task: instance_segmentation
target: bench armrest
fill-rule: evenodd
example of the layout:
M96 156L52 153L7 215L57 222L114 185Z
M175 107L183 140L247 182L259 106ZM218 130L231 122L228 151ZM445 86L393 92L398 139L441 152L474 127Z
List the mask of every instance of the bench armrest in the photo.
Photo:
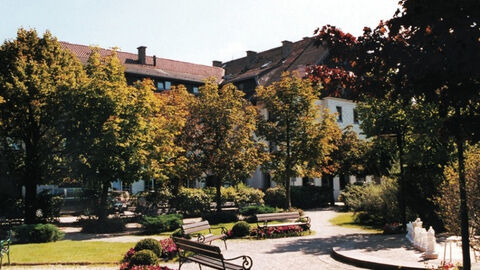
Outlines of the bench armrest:
M252 267L253 263L253 261L250 256L242 255L244 256L239 256L234 258L228 259L224 259L224 261L230 261L234 260L241 259L243 260L242 265L243 269L248 270Z

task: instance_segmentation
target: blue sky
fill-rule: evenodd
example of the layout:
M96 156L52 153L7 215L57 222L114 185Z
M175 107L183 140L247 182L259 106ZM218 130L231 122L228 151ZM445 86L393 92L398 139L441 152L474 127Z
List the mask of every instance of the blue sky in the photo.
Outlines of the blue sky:
M15 38L18 27L35 28L40 34L48 29L60 40L78 44L95 45L106 48L117 47L122 51L135 52L137 47L141 45L147 46L147 54L170 59L210 65L212 60L226 61L245 56L245 50L261 51L280 46L282 40L297 41L306 36L311 36L315 28L328 24L335 25L355 35L361 34L363 26L375 27L381 19L385 20L391 18L397 8L397 0L214 0L111 0L0 0L0 42Z

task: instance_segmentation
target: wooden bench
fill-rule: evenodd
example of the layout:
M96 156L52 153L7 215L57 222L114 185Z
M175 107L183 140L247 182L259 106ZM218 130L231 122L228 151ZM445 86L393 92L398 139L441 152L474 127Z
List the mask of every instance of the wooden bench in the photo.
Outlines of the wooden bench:
M7 238L8 239L2 240L0 242L0 269L1 269L3 262L3 257L6 255L8 259L8 264L10 264L10 256L9 252L11 241L11 231L9 231Z
M279 213L259 214L256 215L258 228L265 229L269 227L291 226L293 225L302 226L306 226L310 232L310 222L311 222L310 218L306 216L302 216L302 218L298 212L287 212L283 213ZM277 221L280 220L295 220L287 223L273 224L268 224L269 221ZM298 221L304 218L304 221Z
M229 259L225 259L221 253L220 248L216 246L209 245L202 243L181 238L173 237L173 240L178 250L179 260L179 270L181 269L182 264L187 261L191 261L199 264L200 270L202 265L215 269L242 270L247 270L251 268L253 263L252 259L248 256L245 255ZM236 264L232 262L230 262L236 260L241 260L240 264Z
M220 239L224 241L225 249L227 249L226 241L227 239L227 232L226 228L222 227L211 227L208 221L200 221L202 222L198 222L187 224L182 225L181 229L183 234L194 234L196 233L198 243L199 242L206 243L210 243L215 240ZM212 233L212 229L221 229L221 234L219 235L215 235ZM209 233L207 234L202 234L197 232L199 232L208 229Z

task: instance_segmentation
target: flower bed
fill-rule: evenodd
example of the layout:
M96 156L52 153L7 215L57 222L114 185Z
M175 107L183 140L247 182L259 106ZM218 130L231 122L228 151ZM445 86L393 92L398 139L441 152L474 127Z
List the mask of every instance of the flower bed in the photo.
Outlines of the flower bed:
M250 231L250 236L253 236L259 238L277 238L295 236L299 236L303 235L308 228L304 226L293 225L289 225L287 226L282 226L262 228L255 228Z
M132 258L140 251L136 251L134 248L130 248L124 256L121 262L120 270L173 270L165 266L153 265L132 265ZM177 252L177 248L175 244L171 238L167 238L159 241L161 248L161 254L160 258L166 261L172 259L176 256ZM158 263L158 258L157 261Z

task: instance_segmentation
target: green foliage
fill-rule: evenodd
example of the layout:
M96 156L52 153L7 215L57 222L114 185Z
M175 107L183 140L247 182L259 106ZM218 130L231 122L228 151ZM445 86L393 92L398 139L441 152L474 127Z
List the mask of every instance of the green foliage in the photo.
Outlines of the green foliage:
M331 193L331 189L327 187L308 186L304 186L298 187L294 186L296 187L292 187L292 206L304 209L308 209L327 206L330 200Z
M86 79L85 74L80 63L70 52L63 49L55 37L48 31L40 38L35 30L26 30L21 28L17 32L17 37L13 40L6 40L0 47L0 95L3 100L0 104L0 155L7 165L8 174L18 180L26 187L25 198L25 223L34 223L36 219L36 185L62 180L68 171L67 160L64 155L65 137L61 134L62 124L69 120L68 114L71 109L66 103L66 95L76 95Z
M247 178L264 160L264 144L253 138L256 127L257 110L250 102L243 98L244 93L236 88L233 84L227 84L220 88L213 79L208 79L199 91L199 96L191 105L191 112L184 131L187 136L186 141L190 141L185 150L191 163L197 165L197 176L208 175L216 187L217 207L221 208L221 194L220 187L226 183L233 185Z
M250 225L246 222L244 221L240 221L240 222L235 223L231 230L234 237L241 237L249 235L250 231Z
M171 206L173 207L181 213L186 216L199 216L203 213L209 212L210 208L210 199L206 193L202 189L190 188L182 188L179 192L175 197L171 199Z
M217 212L219 211L215 211L213 212L208 212L203 214L202 217L205 220L209 221L210 224L229 223L238 221L238 217L236 213L231 211L223 211Z
M183 234L183 230L180 228L178 229L177 229L173 232L171 236L173 237L177 237L182 238L191 239L191 236L188 234Z
M258 126L258 136L273 145L270 153L271 159L265 164L265 168L272 174L273 180L285 186L286 196L284 205L291 207L290 192L290 181L292 177L300 176L319 177L326 170L330 160L330 154L336 147L333 142L341 135L333 115L326 110L322 110L316 104L317 96L309 80L300 78L295 75L284 73L281 80L267 87L259 86L256 90L256 98L266 111L269 117L260 119Z
M229 202L233 202L240 207L251 204L264 204L263 198L265 195L260 189L252 188L254 187L249 187L242 183L240 183L235 186L225 187L221 187L221 199L222 203ZM215 188L209 187L204 189L204 190L208 195L213 202L215 200L216 192Z
M240 183L240 184L236 186L237 193L237 197L236 204L240 207L251 204L258 205L260 205L264 203L263 199L265 195L260 189L252 188L254 187L249 187L242 183Z
M167 231L172 231L181 227L182 221L182 216L178 214L169 214L167 215L162 215L154 217L144 216L141 222L143 230L148 234L152 234L159 233Z
M265 204L270 206L272 207L287 208L285 204L286 196L285 190L286 189L281 186L275 186L277 187L269 188L265 191L265 195L264 200L265 200Z
M48 194L48 190L40 193L37 197L38 203L37 207L41 210L41 214L43 214L39 217L39 220L41 220L45 222L54 222L56 218L60 217L60 211L63 204L63 198L60 196L55 196Z
M51 224L26 224L14 227L13 228L14 234L14 238L17 243L39 243L52 242L63 239L64 233L60 231L57 227Z
M446 229L452 234L459 235L461 230L459 220L459 211L460 203L458 185L458 175L457 164L453 163L446 167L444 172L445 174L446 180L442 185L440 194L435 198L435 202L439 207L438 213L442 218ZM480 184L480 145L471 146L466 152L465 167L467 198L467 203L469 211L469 227L474 229L476 232L480 231L480 216L477 214L480 213ZM478 241L473 241L478 245Z
M160 257L162 254L162 248L159 241L156 240L152 238L147 238L141 240L135 245L134 250L138 252L137 253L143 250L148 250L153 252L156 257Z
M155 253L148 249L142 249L134 254L131 258L130 261L129 266L140 265L154 265L158 262L158 257Z
M381 184L367 184L363 186L352 185L348 185L341 194L341 197L348 209L356 213L356 221L362 224L371 225L377 225L382 226L387 223L398 222L399 216L399 210L396 196L398 187L396 181L392 179L384 177Z
M82 233L111 233L122 232L126 229L124 221L120 218L110 218L102 220L95 218L86 218L88 219L83 219L79 221L79 222L82 227Z
M275 213L280 211L279 210L279 209L266 205L251 205L247 206L240 208L239 212L244 216L253 216L257 214Z

